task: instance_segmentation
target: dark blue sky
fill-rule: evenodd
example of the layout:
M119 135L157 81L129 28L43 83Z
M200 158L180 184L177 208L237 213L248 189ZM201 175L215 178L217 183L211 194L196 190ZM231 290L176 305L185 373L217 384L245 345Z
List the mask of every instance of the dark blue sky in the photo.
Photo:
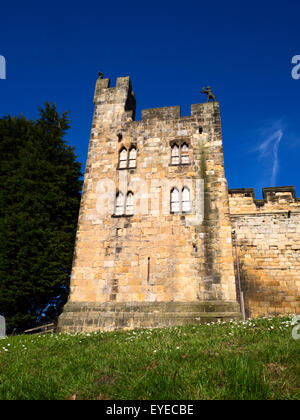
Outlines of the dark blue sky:
M69 109L73 127L67 137L71 145L75 146L79 160L85 164L93 109L92 101L95 83L99 69L114 82L116 77L130 75L137 100L137 119L140 119L141 109L164 106L180 105L184 116L190 113L190 104L204 101L205 97L199 94L204 85L211 85L221 106L226 177L231 188L254 187L259 198L261 187L294 185L300 197L300 81L292 78L292 57L300 54L300 2L295 0L281 1L175 1L91 1L77 2L53 0L49 2L34 1L3 3L1 7L0 42L0 55L5 56L7 63L7 80L0 80L0 116L25 114L29 118L37 118L37 108L46 101L55 102L60 113Z

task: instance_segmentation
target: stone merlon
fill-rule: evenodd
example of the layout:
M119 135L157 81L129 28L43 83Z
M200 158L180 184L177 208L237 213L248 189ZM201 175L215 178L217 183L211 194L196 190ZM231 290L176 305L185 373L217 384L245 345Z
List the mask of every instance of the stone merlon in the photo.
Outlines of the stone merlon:
M231 201L240 202L241 206L243 204L248 207L252 205L260 208L268 206L277 205L286 206L290 210L290 204L300 205L300 198L297 198L294 186L284 186L282 187L275 187L263 188L263 200L255 199L255 192L253 188L229 189L229 196Z

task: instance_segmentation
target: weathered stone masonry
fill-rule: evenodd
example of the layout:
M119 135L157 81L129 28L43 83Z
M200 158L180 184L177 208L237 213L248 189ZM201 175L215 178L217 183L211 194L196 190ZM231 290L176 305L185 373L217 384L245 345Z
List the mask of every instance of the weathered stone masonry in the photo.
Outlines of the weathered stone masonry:
M224 168L219 104L215 102L191 105L191 116L185 117L180 116L180 107L167 107L142 111L142 121L135 121L135 97L128 77L117 78L116 88L111 88L109 79L98 79L94 98L95 108L83 189L74 256L69 300L59 321L59 331L71 331L143 327L159 327L204 322L208 319L239 318L240 311L237 299L232 238L232 229L236 230L242 276L242 284L246 297L247 313L253 316L275 313L295 313L299 307L299 208L299 201L292 195L273 199L274 190L265 190L265 202L254 201L252 190L230 190L229 196Z
M255 200L254 189L229 190L232 228L236 231L238 251L240 265L242 289L244 293L247 315L253 317L284 314L291 314L300 313L300 199L296 197L294 187L277 187L275 188L264 188L263 193L263 200Z

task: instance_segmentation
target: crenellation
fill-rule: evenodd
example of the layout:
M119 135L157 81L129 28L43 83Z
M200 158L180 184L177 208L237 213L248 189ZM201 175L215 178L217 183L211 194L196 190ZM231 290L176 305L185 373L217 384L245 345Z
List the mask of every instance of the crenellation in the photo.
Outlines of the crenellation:
M300 199L296 197L295 187L287 186L289 187L281 187L263 188L263 200L256 200L255 197L254 189L229 189L230 210L232 214L254 213L283 212L295 212L300 211Z
M242 287L244 292L247 315L253 317L283 314L291 314L300 312L299 298L300 294L300 237L298 228L300 224L300 207L294 187L287 187L263 188L263 200L255 200L254 189L229 190L231 219L232 225L235 232L238 250Z

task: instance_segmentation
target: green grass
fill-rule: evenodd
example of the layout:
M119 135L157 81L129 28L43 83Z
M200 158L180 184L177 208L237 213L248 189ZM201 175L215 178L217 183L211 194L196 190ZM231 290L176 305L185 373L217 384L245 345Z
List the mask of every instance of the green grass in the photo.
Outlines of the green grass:
M287 318L274 318L244 322L233 322L221 324L153 329L103 333L78 334L74 335L60 334L9 337L0 341L0 399L138 399L176 400L181 399L300 399L300 341L292 338L291 320Z

